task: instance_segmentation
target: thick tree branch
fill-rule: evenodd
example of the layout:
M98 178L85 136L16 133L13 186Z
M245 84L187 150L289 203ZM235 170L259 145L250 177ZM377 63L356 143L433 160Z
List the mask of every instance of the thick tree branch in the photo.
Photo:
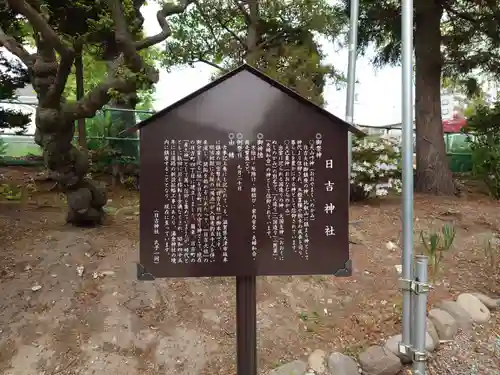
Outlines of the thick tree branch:
M53 49L59 53L61 60L57 68L57 72L55 82L51 87L46 99L47 105L57 105L60 101L63 92L74 61L75 53L71 47L63 42L45 19L43 15L34 8L25 0L7 0L10 7L16 12L26 17L32 26Z
M53 86L51 87L48 100L54 104L60 103L60 99L63 94L68 78L71 73L71 71L75 58L75 53L73 49L71 49L60 55L61 59L57 71L56 78Z
M54 30L50 26L41 14L36 10L25 0L6 0L11 9L27 18L32 27L41 34L44 39L61 55L64 55L67 51L71 49L69 46L65 45Z
M115 77L110 77L85 95L85 97L73 103L66 104L64 108L66 115L69 120L75 120L79 118L91 118L107 103L111 100L112 96L111 92L114 90L124 93L132 92L136 90L136 83L127 79Z
M281 44L281 41L278 41L279 38L287 36L286 35L286 31L280 31L280 32L263 41L257 45L256 50L264 49L264 48L268 47L272 47ZM270 44L273 43L274 41L274 44Z
M236 4L240 11L243 15L248 26L251 22L251 19L249 14L244 7L242 2L239 0L233 0L235 4Z
M245 56L245 60L249 63L253 65L255 56L253 54L256 50L260 35L259 37L258 27L260 14L259 9L259 0L248 0L249 10L250 23L248 24L247 39L247 52Z
M124 57L126 65L135 73L139 72L143 67L143 61L141 57L137 52L136 46L130 33L128 30L127 24L125 19L122 6L120 0L107 0L108 5L115 25L115 39L118 45L119 50L121 51Z
M74 119L85 117L91 117L108 102L112 97L113 91L124 93L130 93L136 91L140 84L139 75L144 75L146 80L152 83L156 83L159 78L158 72L152 67L145 63L139 54L136 44L128 30L122 7L120 0L106 0L115 25L115 37L121 56L114 61L113 67L107 79L92 90L81 99L74 103L69 104L65 106L64 110L69 118ZM126 72L120 71L123 66L127 67L131 73L137 75L136 77L128 76Z
M200 58L192 62L193 63L200 62L206 64L223 72L227 72L227 69L225 69L217 64L203 58Z
M152 46L162 42L168 38L171 34L171 30L166 18L172 15L182 13L194 0L181 0L181 4L166 3L161 10L157 12L157 19L162 31L156 35L148 37L134 44L137 50L141 50Z
M22 45L22 44L18 42L11 36L5 33L1 27L0 29L0 45L6 48L10 52L16 56L29 68L31 68L35 60L34 55L30 54Z

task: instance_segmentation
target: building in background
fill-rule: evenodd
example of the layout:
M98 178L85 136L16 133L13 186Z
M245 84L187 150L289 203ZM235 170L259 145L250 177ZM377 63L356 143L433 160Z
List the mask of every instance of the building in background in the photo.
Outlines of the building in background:
M463 114L468 102L466 95L451 91L451 90L446 89L441 91L441 111L443 120L450 120L458 118L464 118Z

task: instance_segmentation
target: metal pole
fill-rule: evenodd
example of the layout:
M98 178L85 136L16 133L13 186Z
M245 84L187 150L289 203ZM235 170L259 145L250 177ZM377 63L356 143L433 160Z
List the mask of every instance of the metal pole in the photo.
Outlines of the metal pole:
M416 257L415 282L415 289L416 293L414 299L414 326L415 332L412 333L414 341L413 365L414 375L425 375L426 369L426 345L425 341L426 337L427 295L429 289L428 286L428 276L427 272L428 266L428 259L426 256L418 255Z
M402 172L402 229L403 237L402 270L403 307L402 318L402 342L400 346L400 352L411 358L412 298L411 284L413 281L413 271L412 267L413 253L413 134L413 81L412 77L413 71L413 0L402 0L402 154L403 163Z
M346 120L349 124L354 125L354 109L355 93L356 71L357 48L358 34L359 4L359 0L350 0L350 21L348 47L348 74L347 85L346 108ZM348 173L349 193L350 191L350 182L352 159L352 136L351 132L348 132Z

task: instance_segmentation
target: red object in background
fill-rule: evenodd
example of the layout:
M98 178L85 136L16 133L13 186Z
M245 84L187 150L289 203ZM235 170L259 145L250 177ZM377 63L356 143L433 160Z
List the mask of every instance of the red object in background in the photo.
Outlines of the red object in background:
M466 126L467 122L468 121L464 118L454 118L450 120L443 120L442 125L443 123L443 127L444 133L460 133L462 128Z

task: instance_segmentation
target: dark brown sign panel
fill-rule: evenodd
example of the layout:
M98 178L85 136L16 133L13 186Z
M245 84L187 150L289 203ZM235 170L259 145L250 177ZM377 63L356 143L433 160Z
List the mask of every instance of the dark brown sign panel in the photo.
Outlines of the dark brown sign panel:
M141 157L140 260L145 272L155 277L185 277L332 274L349 275L347 151L347 128L345 124L335 122L249 71L243 70L164 113L160 114L141 130Z

